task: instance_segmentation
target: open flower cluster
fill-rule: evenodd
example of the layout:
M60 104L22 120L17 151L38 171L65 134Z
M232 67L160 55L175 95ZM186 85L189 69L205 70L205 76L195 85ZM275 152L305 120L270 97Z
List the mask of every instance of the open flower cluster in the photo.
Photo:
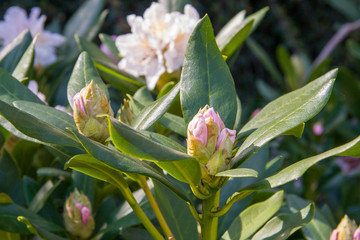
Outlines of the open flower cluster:
M63 215L64 215L65 226L67 231L74 237L78 239L87 239L92 233L94 229L94 219L91 212L91 204L87 197L87 196L75 189L75 190L67 199L65 203L64 211Z
M158 80L165 72L172 73L177 70L182 66L187 43L191 33L199 19L199 13L190 5L186 5L184 9L184 14L177 12L168 13L164 5L154 2L144 13L144 17L132 15L127 16L127 21L131 28L131 33L123 35L117 37L116 41L116 45L119 50L120 54L123 58L119 63L119 68L127 71L135 76L145 76L147 85L150 90L154 89Z
M37 65L47 66L55 62L57 58L55 52L55 48L59 46L65 42L65 38L61 35L56 33L52 33L44 29L44 24L46 20L46 15L40 15L40 8L36 7L33 7L28 18L26 11L19 7L15 6L7 9L7 10L4 16L4 20L0 22L0 42L3 47L9 44L14 38L20 34L23 30L28 29L33 37L37 34L39 34L35 48L35 57L34 64Z
M236 135L236 130L233 130L226 128L218 113L216 113L212 107L206 106L197 113L189 123L187 132L188 136L187 141L187 153L197 159L202 167L204 175L214 175L217 173L228 169L229 160L232 155L232 151Z
M90 84L86 85L82 90L73 97L74 104L73 111L74 120L80 133L94 140L99 142L104 143L109 136L108 123L106 119L102 117L97 117L98 114L107 114L113 117L114 115L109 102L106 97L104 92L98 85L91 81Z

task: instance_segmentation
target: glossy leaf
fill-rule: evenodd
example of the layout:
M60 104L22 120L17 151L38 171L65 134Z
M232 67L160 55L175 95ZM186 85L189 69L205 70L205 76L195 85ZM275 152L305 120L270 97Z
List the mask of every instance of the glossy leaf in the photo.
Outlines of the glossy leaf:
M119 60L121 59L119 55L119 51L115 44L115 42L112 38L112 37L106 34L102 33L98 35L101 41L107 48L113 57Z
M104 1L102 0L87 0L72 16L67 22L64 28L64 36L69 39L73 39L74 35L76 34L80 36L81 36L85 35L97 20L101 12L104 5Z
M100 87L104 92L109 101L109 94L106 85L102 81L95 68L87 52L82 52L79 57L75 65L68 84L67 93L68 100L71 107L73 108L73 98L78 92L92 81Z
M16 67L12 73L13 76L20 81L22 81L26 79L29 72L32 66L34 59L35 50L35 46L37 39L37 37L35 37L27 49L24 53Z
M1 155L0 156L0 193L6 193L11 199L15 201L19 204L24 205L25 203L24 193L19 189L23 189L23 186L20 174L20 170L11 156L6 150L3 150Z
M234 178L243 177L258 177L258 172L252 169L246 168L238 168L236 169L232 169L220 172L216 174L216 176L231 177L236 177Z
M9 72L13 72L23 55L26 51L32 40L32 37L28 29L27 29L23 31L1 50L0 55L0 68L4 69Z
M330 96L337 70L336 69L331 71L314 81L308 84L304 87L284 95L273 101L267 105L252 119L241 129L238 135L245 134L256 129L244 142L240 147L231 163L233 165L238 166L265 144L274 138L294 128L310 119L318 113L326 104Z
M226 56L231 56L242 44L249 35L256 29L260 22L264 17L266 13L269 9L269 7L266 7L252 14L245 18L246 11L244 10L240 12L231 19L219 32L216 37L217 43L222 54Z
M178 151L152 140L152 139L138 131L108 116L109 122L109 129L111 138L116 148L128 155L140 159L153 161L170 174L179 180L190 184L196 186L200 181L201 174L199 165L197 160L186 154Z
M159 119L158 123L170 130L184 137L188 136L187 135L187 132L185 126L183 118L180 117L176 115L169 113L165 113L162 118Z
M235 193L227 200L227 204L226 208L229 208L235 202L241 199L255 191L267 190L268 189L275 188L297 179L303 175L309 168L317 163L322 160L334 156L347 156L360 157L360 136L348 143L335 148L329 150L325 152L305 159L297 162L283 169L279 172L271 176L259 181L252 184L242 189Z
M67 113L52 107L46 105L25 101L14 101L13 104L16 107L20 110L29 114L49 124L57 127L64 130L67 128L71 128L76 129L76 126L73 117L71 116Z
M114 87L125 94L127 93L132 94L140 87L144 85L144 81L140 78L135 77L119 69L113 60L107 56L104 52L102 52L98 46L93 43L86 40L76 35L75 38L79 47L82 51L86 51L94 62L94 65L97 69L99 73L104 79L106 81L110 83Z
M232 76L227 65L222 56L217 46L209 17L205 16L196 26L189 40L185 54L180 84L180 96L184 119L187 127L188 124L197 112L206 105L213 107L216 112L218 112L226 127L233 127L235 122L237 111L236 93Z
M265 226L253 236L252 240L267 240L274 239L281 240L286 239L293 233L305 225L310 222L313 217L315 212L315 208L314 204L309 204L308 206L295 213L291 214L281 214L275 217L268 222L267 222Z
M188 207L186 203L176 196L176 195L169 191L162 185L155 181L154 184L154 192L155 198L165 219L174 235L175 239L180 240L197 240L198 238L197 224Z
M284 195L284 191L279 191L266 200L252 205L244 210L233 222L228 230L223 235L221 238L223 240L242 240L248 239L279 210L282 204Z
M173 89L166 94L164 96L145 107L142 110L137 116L135 121L134 121L133 125L134 129L145 130L149 128L158 120L163 116L174 100L178 94L180 89L180 85L179 84L175 86L174 85Z
M74 133L88 153L102 163L113 169L116 169L125 172L133 173L137 173L156 179L160 182L166 186L180 197L186 201L189 201L184 193L166 177L160 173L155 169L146 163L137 159L133 158L113 149L91 140L76 132ZM71 160L66 164L71 168ZM79 171L81 170L75 169Z
M24 100L37 103L44 104L40 99L25 86L3 69L0 68L0 100L5 102L11 105L13 101L20 100Z
M16 232L22 234L28 234L29 232L24 224L18 222L17 217L20 216L24 216L32 222L40 227L52 232L64 232L63 228L53 223L22 207L16 204L0 204L0 229L5 231L12 232Z
M307 239L326 240L330 239L330 236L333 229L332 228L326 217L323 216L322 212L318 209L316 208L315 214L313 219L306 225L301 229L303 233L307 238ZM292 212L296 212L300 210L310 203L310 201L305 200L295 195L287 195L287 200L289 207Z
M26 135L39 140L43 142L63 145L72 146L76 146L80 147L79 143L74 139L72 135L65 131L65 130L58 127L50 124L44 121L14 107L0 100L0 114L19 130L21 132Z
M59 180L54 184L49 180L42 186L32 200L28 208L31 211L35 213L39 212L43 207L50 196L55 189L60 185L61 181L62 180Z
M31 233L32 233L40 237L42 238L40 239L51 240L65 240L68 238L64 238L54 234L38 226L38 224L32 223L25 217L21 216L20 215L17 219L21 222L24 223Z

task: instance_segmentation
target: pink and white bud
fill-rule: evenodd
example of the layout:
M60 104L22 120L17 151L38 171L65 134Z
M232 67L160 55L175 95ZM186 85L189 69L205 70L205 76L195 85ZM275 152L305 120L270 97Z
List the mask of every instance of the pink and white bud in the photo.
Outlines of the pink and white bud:
M91 213L90 209L84 206L84 207L81 208L81 212L82 222L83 226L86 226L91 217Z
M353 240L360 240L360 227L358 227L354 233L353 238Z
M205 121L208 123L210 120L211 118L213 122L217 123L217 126L218 124L220 130L218 131L220 131L224 128L224 124L219 115L214 111L213 107L212 107L208 109L204 112L203 116L205 117Z
M84 107L84 102L81 95L80 96L80 92L76 94L73 98L74 103L79 109L83 114L86 114L85 105Z
M204 116L200 113L198 113L190 122L188 126L188 131L199 141L205 146L206 146L207 142L207 127Z
M75 239L88 239L91 235L94 229L94 219L91 212L91 204L87 197L87 196L75 189L75 191L67 198L65 203L63 215L66 229L71 236Z
M222 130L217 140L216 149L219 149L220 147L227 138L229 138L233 144L235 142L236 134L236 130L233 130L226 128Z
M330 236L330 240L338 240L338 230L336 229L334 229L331 234Z

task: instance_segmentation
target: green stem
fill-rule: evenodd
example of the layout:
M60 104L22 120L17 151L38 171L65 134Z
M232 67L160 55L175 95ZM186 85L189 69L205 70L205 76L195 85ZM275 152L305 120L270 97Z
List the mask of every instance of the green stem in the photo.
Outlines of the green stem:
M156 201L153 195L152 194L150 189L147 183L146 177L141 175L138 175L138 182L140 186L143 190L144 191L147 198L151 207L152 208L159 223L164 232L168 239L173 239L175 240L174 236L171 231L165 219L162 214Z
M220 191L219 189L215 194L212 195L208 198L203 200L203 215L201 221L201 239L204 240L216 240L217 238L218 221L218 217L213 215L211 211L211 210L219 205Z
M129 204L133 210L136 215L142 223L146 229L152 236L155 240L164 240L164 238L154 226L143 211L137 202L126 182L124 178L123 177L122 173L118 172L117 177L112 177L112 179L114 183L119 189L125 199Z

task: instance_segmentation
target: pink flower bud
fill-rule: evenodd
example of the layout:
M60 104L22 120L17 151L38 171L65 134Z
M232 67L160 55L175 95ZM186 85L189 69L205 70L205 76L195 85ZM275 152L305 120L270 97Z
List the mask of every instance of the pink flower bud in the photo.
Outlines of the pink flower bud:
M80 203L75 203L75 207L81 210L83 207L84 206Z
M319 136L323 133L324 129L321 123L316 123L315 125L314 123L313 130L314 134L317 136Z
M337 240L338 238L338 232L340 232L336 229L334 229L331 234L330 239L331 240Z
M204 116L200 113L198 113L189 123L188 127L188 131L199 141L205 146L206 146L207 142L207 128Z
M235 141L236 133L236 130L233 130L226 128L222 130L217 140L216 149L220 149L219 148L226 139L228 136L232 143L236 142Z
M358 227L354 233L353 238L353 240L360 240L360 227Z
M211 118L213 122L217 123L218 127L219 125L220 131L224 128L224 124L219 115L214 110L212 106L211 108L210 108L204 112L203 116L204 116L206 122L208 123L210 121L210 117Z
M85 115L86 113L86 112L83 100L81 94L80 96L80 92L76 94L73 98L74 103Z
M91 213L90 209L84 206L84 207L81 208L81 214L82 222L83 226L86 226L91 217Z

